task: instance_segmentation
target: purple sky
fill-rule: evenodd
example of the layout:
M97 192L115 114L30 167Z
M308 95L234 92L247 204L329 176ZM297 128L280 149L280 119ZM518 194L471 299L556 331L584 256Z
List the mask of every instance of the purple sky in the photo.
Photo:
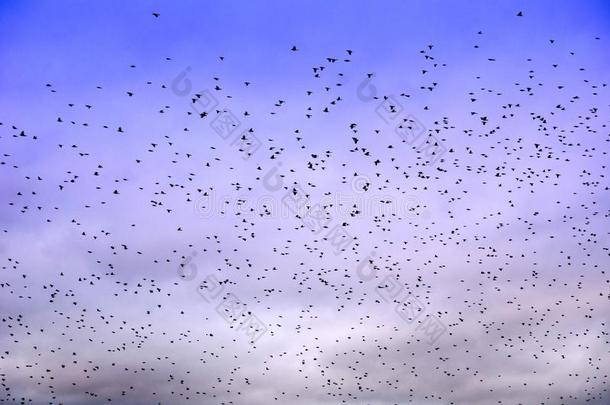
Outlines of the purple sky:
M342 404L369 405L609 404L610 227L608 97L610 9L606 1L333 2L158 2L9 1L0 2L0 344L0 403L59 404Z

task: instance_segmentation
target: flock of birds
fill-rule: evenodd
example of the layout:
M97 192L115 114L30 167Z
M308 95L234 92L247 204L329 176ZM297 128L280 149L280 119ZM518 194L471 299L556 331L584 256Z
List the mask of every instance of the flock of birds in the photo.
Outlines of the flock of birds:
M1 308L0 403L241 404L301 403L400 404L609 404L610 353L608 315L610 304L609 250L610 198L607 171L610 136L608 85L590 76L578 53L551 39L547 43L563 62L525 55L518 65L505 66L480 30L472 49L481 52L487 71L468 72L467 91L447 101L444 91L453 85L441 80L453 66L433 44L422 47L415 62L418 87L386 90L369 68L359 71L357 46L301 69L302 92L273 95L246 72L239 80L184 68L170 56L158 62L175 68L176 77L144 78L137 65L125 66L126 88L106 83L90 83L87 100L51 82L40 84L41 99L55 118L46 122L19 122L0 116L0 173L6 186L1 196L0 295ZM299 212L280 218L269 206L296 192L297 185L306 192L307 209L320 201L334 225L340 225L354 241L336 253L324 234L310 231ZM432 344L412 325L399 316L382 280L397 280L403 293L416 297L446 328L446 333ZM413 114L447 149L433 165L423 152L399 137L387 115L400 110ZM358 192L381 207L417 194L411 214L369 214L356 202L325 202L330 195L352 195L353 179L364 176L368 181ZM238 318L255 315L265 330L254 339L217 310L229 293L245 305ZM214 119L228 112L239 121L230 139L214 131ZM281 58L298 62L304 44L287 47ZM273 193L265 188L264 177L276 169L280 185ZM359 101L356 90L363 81L372 84L371 100ZM232 139L252 135L261 145L255 151ZM361 280L356 271L365 262L374 271L373 280ZM200 218L201 204L219 204L213 217ZM211 69L218 72L231 62L231 55L221 55ZM486 79L499 66L512 71L504 78ZM206 110L197 107L208 93L215 103ZM209 93L200 91L197 75L208 82ZM211 288L223 290L209 301ZM315 131L330 126L329 136ZM338 215L335 204L346 205Z

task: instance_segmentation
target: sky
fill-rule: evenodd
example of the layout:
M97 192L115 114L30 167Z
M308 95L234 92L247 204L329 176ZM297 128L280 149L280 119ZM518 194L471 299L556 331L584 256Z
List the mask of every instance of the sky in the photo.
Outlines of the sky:
M610 3L603 1L252 1L28 1L0 0L0 403L57 404L342 404L369 405L608 404L610 279L609 129Z

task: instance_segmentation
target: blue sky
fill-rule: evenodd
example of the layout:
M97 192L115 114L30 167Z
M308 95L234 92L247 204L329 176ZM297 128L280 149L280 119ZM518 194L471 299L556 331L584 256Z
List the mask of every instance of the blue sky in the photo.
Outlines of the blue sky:
M0 1L0 306L3 320L0 330L7 352L0 356L0 375L9 391L0 394L0 402L24 397L32 403L207 404L320 404L324 403L482 405L493 403L608 404L608 206L608 94L610 7L606 1L359 1L163 2L7 1ZM254 344L214 308L222 301L205 302L201 281L224 284L226 297L238 297L267 329ZM344 229L354 241L339 253L324 232L316 233L285 203L298 186L308 195L306 208L323 205L328 228ZM441 145L433 157L395 132L399 121L410 118ZM229 113L240 119L239 130L226 139L214 131L214 122ZM211 94L217 105L201 118L192 109L198 94ZM261 143L249 158L236 143L237 132ZM434 318L444 328L432 343L423 331ZM405 321L405 312L416 301L425 315L415 322ZM195 271L191 281L179 277L182 266ZM361 88L374 89L375 100L362 99ZM374 271L374 279L361 279L362 268ZM394 281L402 293L388 301ZM185 96L174 92L175 85L190 87ZM278 190L268 186L271 178L282 182Z

